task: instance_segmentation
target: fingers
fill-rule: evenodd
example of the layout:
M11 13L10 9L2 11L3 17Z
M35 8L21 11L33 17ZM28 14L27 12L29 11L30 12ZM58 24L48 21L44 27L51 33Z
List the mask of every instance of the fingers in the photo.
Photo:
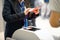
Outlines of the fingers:
M25 14L26 15L31 11L28 11L32 8L27 8L27 10L26 8L24 12Z
M33 12L37 15L38 13L39 15L39 8L37 8L39 7L35 8L32 10L32 8L26 8L24 12L26 16L29 12ZM30 10L31 10L31 11L30 11Z
M31 8L27 8L26 10L27 14Z
M35 8L34 10L33 8L33 11L36 15L39 14L39 8Z
M35 13L36 15L39 14L39 10L38 9Z

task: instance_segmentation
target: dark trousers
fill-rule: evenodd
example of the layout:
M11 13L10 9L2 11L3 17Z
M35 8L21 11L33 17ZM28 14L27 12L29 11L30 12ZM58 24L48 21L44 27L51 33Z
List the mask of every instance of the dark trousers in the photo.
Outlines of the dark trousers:
M13 33L18 29L9 28L11 29L10 31L7 27L5 30L5 40L6 40L6 37L8 37L12 38Z
M6 24L5 33L4 32L5 40L6 40L7 36L8 37L12 38L13 33L18 29L22 28L23 24L23 21L22 24L19 24L20 22L18 24L20 25L14 24Z

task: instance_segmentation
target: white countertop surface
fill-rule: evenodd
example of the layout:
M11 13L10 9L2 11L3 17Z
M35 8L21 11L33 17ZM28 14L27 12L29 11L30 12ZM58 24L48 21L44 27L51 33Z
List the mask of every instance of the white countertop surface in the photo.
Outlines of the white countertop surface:
M60 40L60 26L59 28L55 28L51 27L50 22L49 24L49 19L42 19L41 17L37 17L39 18L36 18L36 27L41 29L33 32L34 31L31 31L22 29L18 29L21 30L33 33L34 34L41 40L55 40L55 36L57 40Z

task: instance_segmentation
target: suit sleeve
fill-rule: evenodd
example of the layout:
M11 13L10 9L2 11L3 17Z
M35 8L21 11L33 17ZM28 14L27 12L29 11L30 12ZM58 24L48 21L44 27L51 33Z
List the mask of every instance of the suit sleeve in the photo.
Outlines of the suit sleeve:
M7 22L13 22L21 20L23 20L25 16L24 13L21 13L17 14L19 13L14 14L14 12L12 10L10 2L7 0L4 1L3 13L2 11L3 19Z

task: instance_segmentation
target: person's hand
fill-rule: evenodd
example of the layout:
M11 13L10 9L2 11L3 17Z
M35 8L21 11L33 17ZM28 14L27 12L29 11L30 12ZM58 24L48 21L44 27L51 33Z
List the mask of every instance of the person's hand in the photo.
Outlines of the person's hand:
M35 13L35 15L39 14L39 8L35 8L31 11Z
M30 11L28 11L32 9L30 8L26 8L24 12L26 16Z

